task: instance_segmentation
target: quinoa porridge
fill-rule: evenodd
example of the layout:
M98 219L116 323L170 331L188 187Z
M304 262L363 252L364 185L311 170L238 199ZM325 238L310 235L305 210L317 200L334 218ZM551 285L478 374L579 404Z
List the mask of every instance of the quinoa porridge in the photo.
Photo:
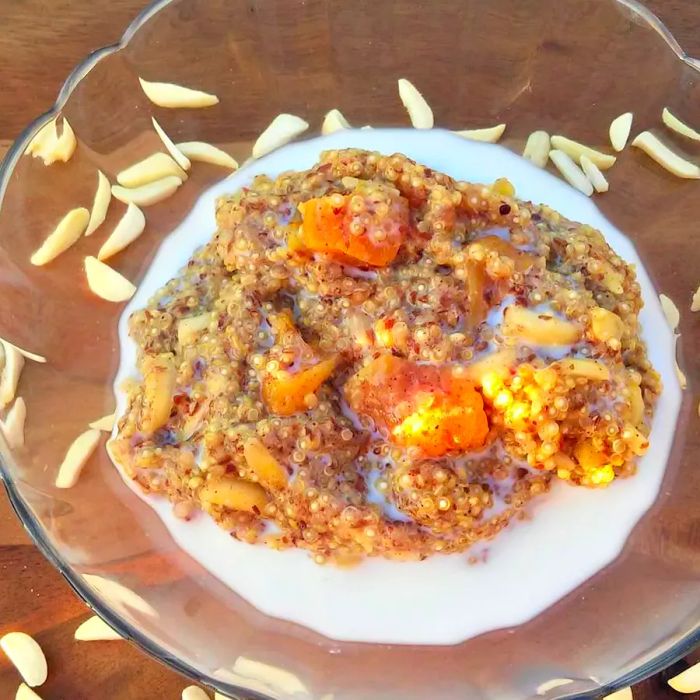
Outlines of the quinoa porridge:
M146 492L165 495L183 520L201 509L240 540L309 550L317 562L354 563L367 555L408 560L466 550L478 541L492 539L536 497L545 499L554 479L579 487L599 488L635 472L637 458L646 452L651 414L662 387L639 334L640 290L633 269L614 253L597 230L568 220L548 207L520 201L505 178L486 186L460 182L401 156L349 149L325 152L311 170L256 177L251 185L217 201L217 232L180 273L130 318L130 333L137 346L140 378L127 385L128 406L109 449L125 473Z

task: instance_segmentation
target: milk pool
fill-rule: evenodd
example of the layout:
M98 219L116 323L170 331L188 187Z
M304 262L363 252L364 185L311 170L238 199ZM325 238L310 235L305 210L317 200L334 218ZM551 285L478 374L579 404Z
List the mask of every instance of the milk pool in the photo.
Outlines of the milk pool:
M488 560L484 564L468 565L468 554L434 556L423 562L391 562L373 558L350 570L316 565L305 550L274 551L262 545L249 545L234 540L203 513L186 522L174 517L169 501L145 496L128 481L129 485L155 509L180 547L238 594L264 613L301 624L335 640L380 643L447 645L456 643L492 629L523 623L544 610L616 558L636 523L657 497L671 445L682 395L675 373L673 341L655 291L632 244L598 211L593 201L503 147L469 141L442 130L376 129L338 132L330 136L290 145L253 163L207 190L181 225L162 244L153 263L119 321L121 364L114 383L119 415L125 410L125 396L117 389L126 378L135 374L136 347L128 337L127 320L132 312L145 306L149 298L184 266L195 249L209 240L215 230L214 203L217 196L235 191L261 172L273 176L285 170L310 168L324 149L352 147L403 153L421 163L459 179L488 183L504 175L514 183L519 198L547 203L571 219L588 223L601 230L617 253L628 262L635 263L645 305L640 318L651 361L663 378L664 390L657 405L648 454L640 461L638 474L631 479L617 480L607 489L594 491L555 483L551 493L535 501L527 508L533 519L513 524L488 545Z

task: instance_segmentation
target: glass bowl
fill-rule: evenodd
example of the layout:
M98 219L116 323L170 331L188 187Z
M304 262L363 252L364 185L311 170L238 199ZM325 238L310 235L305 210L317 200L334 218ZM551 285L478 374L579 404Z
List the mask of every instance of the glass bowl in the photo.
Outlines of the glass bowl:
M692 351L700 338L700 317L689 312L690 297L700 281L700 248L692 238L700 212L697 182L675 179L634 148L626 150L610 174L611 192L594 200L606 217L630 237L658 289L675 300L681 311L679 357L688 381L661 492L613 562L533 620L446 647L341 643L255 610L179 549L155 513L125 485L102 449L96 453L73 490L54 488L55 470L67 446L89 421L114 410L112 383L118 364L117 322L123 306L96 301L83 280L82 258L97 249L93 239L84 239L44 269L29 265L30 254L69 206L91 206L98 168L110 176L161 146L150 124L153 114L176 141L203 140L221 145L243 163L260 131L281 111L307 118L314 136L327 109L338 106L353 124L408 126L395 81L406 76L422 89L435 112L437 125L455 130L508 123L502 144L519 153L529 132L540 128L604 147L611 118L633 110L635 131L659 128L661 109L667 105L693 123L700 124L699 63L686 56L662 24L634 0L438 0L428 3L321 0L177 0L152 3L128 28L120 44L92 53L68 78L53 109L28 127L7 154L0 172L0 336L49 357L46 365L27 362L18 392L27 402L26 448L11 451L0 437L1 472L11 500L37 545L87 603L123 635L169 665L236 698L355 700L389 698L449 700L596 697L649 675L683 655L700 640L700 550L698 511L700 476L695 463L700 441L697 413L700 361ZM118 257L118 269L132 280L140 279L164 237L183 219L202 190L222 177L220 169L201 165L177 195L148 210L148 231ZM68 118L80 141L71 162L48 167L22 153L40 127L59 112ZM147 102L136 76L196 86L222 98L216 108L166 111ZM123 209L112 205L106 227L114 224ZM692 151L690 142L665 134L677 146Z

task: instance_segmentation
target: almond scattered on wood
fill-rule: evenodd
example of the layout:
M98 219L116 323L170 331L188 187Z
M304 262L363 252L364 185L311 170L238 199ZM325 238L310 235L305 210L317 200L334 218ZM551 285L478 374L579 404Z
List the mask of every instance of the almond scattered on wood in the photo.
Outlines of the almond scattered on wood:
M127 210L118 223L113 231L101 247L97 255L98 260L103 261L119 252L125 248L142 234L145 228L146 220L142 211L135 204L129 203Z
M492 143L498 142L506 129L506 123L502 123L491 127L476 129L456 131L454 133L460 136L471 140Z
M106 623L103 619L96 615L94 615L79 625L74 634L74 638L79 641L110 641L123 639L121 635Z
M633 121L633 112L627 112L619 116L612 121L609 130L609 136L613 149L618 152L622 151L625 147L629 137Z
M216 105L219 101L218 96L198 90L171 83L147 81L139 78L142 89L150 101L161 107L168 108L201 108Z
M108 178L102 172L98 170L98 185L95 194L88 224L84 235L89 236L99 228L106 218L111 199L111 185Z
M309 126L307 122L298 116L285 113L276 116L267 128L263 131L254 144L252 152L253 158L259 158L288 143L307 130Z
M55 483L56 488L71 488L76 484L85 465L94 452L101 438L101 431L92 429L89 429L76 438L69 448L59 468Z
M80 207L71 210L65 215L54 230L31 256L30 261L34 266L42 266L50 262L74 244L84 234L90 218L90 213L86 208Z
M126 301L132 297L136 290L135 286L121 274L93 256L85 257L84 263L88 285L92 292L106 301L117 303Z
M39 644L28 634L21 632L9 632L0 639L0 647L19 672L26 684L30 687L36 687L42 685L46 680L48 673L46 658Z
M673 151L667 146L657 137L649 131L641 132L632 142L632 145L642 150L666 170L679 177L689 179L700 179L700 167L694 163L690 162Z
M429 129L433 128L434 122L434 118L432 110L423 96L413 84L406 79L403 78L398 80L398 89L400 98L407 111L413 127L419 129Z
M204 142L184 142L176 144L177 147L189 160L203 162L228 168L234 170L238 168L238 164L236 160L226 152L211 144Z

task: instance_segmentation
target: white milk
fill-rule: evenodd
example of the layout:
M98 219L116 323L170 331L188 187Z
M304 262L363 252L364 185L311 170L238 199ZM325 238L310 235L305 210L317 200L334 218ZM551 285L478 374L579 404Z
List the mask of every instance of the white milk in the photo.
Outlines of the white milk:
M400 152L428 166L462 180L489 183L504 175L512 181L520 198L549 204L569 218L600 228L615 251L628 262L635 264L645 303L640 319L652 362L663 378L664 391L657 405L649 449L633 478L616 481L604 491L576 488L557 482L550 493L530 503L531 520L514 524L488 545L488 562L473 566L467 564L467 554L434 556L420 563L398 563L373 558L350 570L316 565L305 550L279 551L237 542L202 513L188 523L174 517L167 500L150 497L145 499L156 510L180 547L251 604L269 615L299 623L333 639L363 642L415 644L453 644L492 629L523 623L544 610L616 558L635 524L656 499L673 439L681 394L674 370L673 342L653 286L632 244L604 218L593 202L554 176L500 146L469 141L442 130L378 129L337 132L331 136L290 145L248 166L205 192L179 227L163 243L153 263L120 320L121 365L114 384L120 413L125 410L125 398L115 387L135 372L135 347L127 335L128 315L147 304L147 300L185 265L195 248L207 242L215 231L214 198L234 191L249 182L255 174L307 169L315 163L322 149L359 147L388 153Z

